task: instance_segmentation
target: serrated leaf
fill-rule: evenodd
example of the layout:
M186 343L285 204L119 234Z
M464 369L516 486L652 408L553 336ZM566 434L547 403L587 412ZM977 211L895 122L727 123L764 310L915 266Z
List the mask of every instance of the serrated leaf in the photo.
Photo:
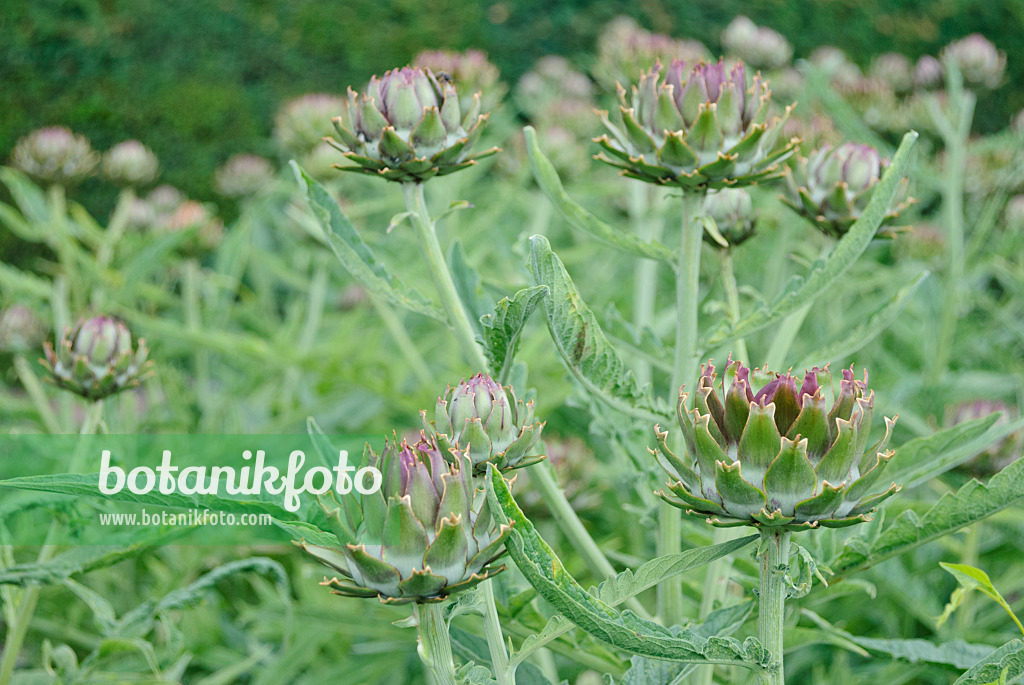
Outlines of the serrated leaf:
M1024 674L1024 641L1016 639L1005 644L990 655L979 661L954 683L954 685L1003 685Z
M452 625L449 630L453 648L453 652L465 661L490 665L489 648L486 640ZM528 663L521 663L516 670L515 685L552 685L549 681L537 667ZM490 671L487 672L490 677Z
M972 590L980 591L994 601L1007 612L1019 629L1024 633L1024 628L1004 598L994 586L989 577L983 570L964 564L951 564L939 561L940 566L956 578L959 585L951 600L937 621L937 625L942 625L959 605L966 593Z
M755 638L749 638L743 644L731 637L705 636L689 628L671 631L653 622L642 619L630 611L619 612L601 599L586 592L566 570L558 558L518 507L499 471L489 468L491 486L488 490L492 510L497 516L513 523L512 532L506 544L509 554L537 592L574 624L600 640L633 654L682 663L734 665L761 672L771 664L771 657Z
M520 336L526 323L543 298L550 292L545 284L519 290L511 299L505 297L496 304L493 314L485 314L480 319L485 347L485 352L491 369L496 370L499 381L505 384L518 349Z
M829 565L836 577L845 576L953 532L963 527L984 519L1024 499L1024 459L1013 462L984 484L972 479L956 492L943 495L936 504L921 516L912 511L905 511L893 523L868 542L859 536L849 539L836 557Z
M913 277L907 284L900 288L879 308L873 312L863 321L845 333L842 338L827 344L807 355L797 368L810 368L823 365L828 362L846 357L859 350L876 337L893 323L909 302L911 298L923 281L931 274L927 270Z
M552 251L546 237L536 235L531 238L530 267L535 283L549 287L550 295L543 300L549 331L559 353L571 374L594 396L620 411L645 420L657 422L671 422L671 413L665 402L652 396L649 386L642 389L631 371L627 371L624 361L605 336L592 311L584 302L558 256Z
M895 197L901 181L905 175L918 134L912 131L905 135L891 163L873 192L871 200L859 219L836 245L827 256L815 262L805 277L795 280L769 309L757 309L741 319L730 329L723 329L713 334L700 346L704 349L716 347L728 341L747 336L768 326L831 291L833 283L838 280L863 253L874 238L878 229Z
M1010 423L998 426L994 425L999 418L998 412L987 416L972 420L932 434L911 440L895 449L895 455L889 464L887 475L890 479L909 488L922 484L975 456L994 444L1024 427L1024 419L1019 419Z
M443 312L414 290L406 286L382 263L378 261L336 202L323 186L292 161L291 165L301 188L305 195L313 214L321 224L328 242L337 257L353 277L371 291L391 303L417 313L425 315L443 322L447 321Z
M573 227L602 242L632 255L661 261L675 268L675 253L664 245L654 241L645 241L606 224L570 198L566 192L554 167L541 150L534 129L528 125L524 130L531 167L536 181L546 195Z

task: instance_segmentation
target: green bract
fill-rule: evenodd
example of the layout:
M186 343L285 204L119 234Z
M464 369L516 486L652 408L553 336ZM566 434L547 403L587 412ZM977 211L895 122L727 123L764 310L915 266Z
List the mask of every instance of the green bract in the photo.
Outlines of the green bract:
M48 343L43 344L46 358L43 362L50 374L49 379L59 386L91 400L98 400L139 384L148 367L147 363L148 349L143 339L139 339L137 346L133 348L131 333L122 321L108 316L99 316L79 321L73 329L69 330L57 344L56 349Z
M756 215L753 209L751 197L745 190L734 188L726 188L706 194L703 207L705 215L714 220L719 235L713 237L708 230L703 233L704 241L717 247L725 247L717 240L720 236L726 243L728 247L734 247L744 242L753 236L755 232Z
M887 418L884 437L868 448L867 441L872 422L873 392L867 393L866 382L855 379L852 369L844 369L840 388L830 409L817 379L818 368L808 372L799 388L795 376L778 374L755 394L750 388L749 371L738 362L728 362L719 395L714 386L716 375L710 362L703 368L692 408L685 409L686 393L680 394L679 417L689 456L685 461L671 452L666 445L667 433L655 428L659 446L653 452L675 482L667 483L670 493L657 492L665 501L718 526L750 525L795 530L820 527L842 527L869 520L867 515L900 488L894 482L886 488L882 476L893 451L882 452L895 422Z
M372 77L364 92L357 94L350 88L344 114L332 119L341 141L327 140L358 166L337 167L343 170L379 175L389 180L401 182L421 182L434 176L440 176L474 165L476 160L497 152L497 147L471 157L469 151L480 137L488 115L480 113L480 94L475 94L471 110L463 114L454 84L448 79L438 80L430 69L407 67L387 71L382 77Z
M800 158L794 166L786 172L788 196L781 198L783 202L812 222L819 230L833 237L842 237L860 217L869 202L883 172L888 165L888 160L883 160L875 149L867 145L852 143L845 143L836 148L826 145L812 153L809 158ZM886 226L914 201L906 199L888 210L881 226ZM899 192L905 197L908 180L903 178Z
M503 387L486 374L478 373L467 381L463 380L456 388L449 387L445 396L438 398L434 422L429 421L425 412L420 412L427 430L435 434L442 445L449 442L459 448L467 450L476 473L484 473L487 463L492 463L498 470L510 470L525 467L541 461L544 457L529 454L539 437L544 424L540 422L533 422L533 400L526 402L516 397L514 389L509 385L510 400Z
M643 74L628 101L624 88L619 90L622 128L614 126L604 112L601 119L611 134L596 139L612 157L599 154L598 159L623 170L625 176L656 184L678 186L688 189L742 186L777 177L781 174L779 163L793 153L796 140L780 143L783 124L792 108L787 108L784 117L768 121L770 91L757 73L748 85L745 67L740 61L728 72L721 59L716 63L700 63L688 72L684 61L674 60L662 75L662 66L656 63L650 72Z
M343 576L323 581L336 594L357 597L378 597L383 603L435 602L473 586L506 568L489 565L504 552L503 545L511 530L509 526L494 526L483 491L475 491L472 480L472 463L465 451L452 450L444 456L435 440L424 436L412 447L405 441L388 441L380 458L367 445L362 465L379 468L384 477L382 489L370 494L345 496L341 505L324 507L340 545L334 548L303 543L302 547Z

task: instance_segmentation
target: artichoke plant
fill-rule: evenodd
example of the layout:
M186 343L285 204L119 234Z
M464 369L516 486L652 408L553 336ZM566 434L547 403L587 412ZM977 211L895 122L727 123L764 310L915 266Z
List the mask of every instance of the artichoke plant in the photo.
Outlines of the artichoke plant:
M753 236L755 232L756 215L753 209L751 197L745 190L736 188L725 188L708 194L705 198L703 208L704 214L714 221L718 234L713 236L708 230L703 233L704 241L713 245L726 248L738 246Z
M622 170L623 175L656 184L695 190L749 185L781 176L780 163L792 154L797 141L780 142L784 122L792 108L787 108L784 117L769 119L770 91L758 73L748 82L745 66L740 61L729 71L721 59L716 63L699 63L690 70L683 61L674 60L665 71L659 63L642 75L628 100L624 88L619 90L622 129L615 125L602 112L602 120L609 132L596 140L611 157L601 154L598 159Z
M392 181L418 183L435 176L442 176L476 164L476 160L498 152L496 147L474 156L469 153L481 134L489 114L481 114L479 93L474 96L472 109L463 113L454 83L448 78L438 79L430 69L407 67L387 71L382 77L372 77L364 92L357 94L349 88L348 101L342 115L333 119L340 141L329 138L329 142L356 165L339 167L343 170L378 175Z
M525 467L541 461L544 457L531 455L531 451L540 436L544 423L533 421L533 400L526 402L516 397L513 387L508 386L508 392L487 374L478 373L467 381L463 380L454 388L448 387L445 397L438 397L434 421L429 421L425 411L420 413L427 431L435 435L440 444L450 444L467 451L475 472L481 475L489 462L500 470L511 470Z
M159 163L157 157L151 150L138 140L130 139L116 145L104 154L102 162L103 170L108 179L117 184L127 186L135 186L148 184L155 180L159 171Z
M780 530L797 530L824 527L844 527L868 520L868 514L900 488L894 483L886 487L882 478L893 452L884 450L895 421L887 418L884 437L869 447L867 442L872 423L873 392L868 393L866 372L864 382L855 378L852 369L844 369L839 389L830 408L816 374L827 372L816 368L806 374L801 384L791 374L777 374L756 393L752 392L748 369L738 362L729 361L720 387L715 387L716 374L710 361L702 370L692 405L686 408L687 393L680 394L679 419L689 457L684 459L672 453L666 444L668 434L655 427L658 445L653 453L675 482L667 483L669 493L657 492L668 503L718 526L750 525Z
M147 362L148 350L144 339L140 339L134 346L130 331L122 321L109 316L99 316L79 321L73 329L68 330L55 348L48 343L44 344L45 358L42 362L49 373L49 379L57 385L92 401L96 401L137 385L145 376L149 366Z
M800 158L793 168L788 168L786 174L788 195L781 197L783 202L810 221L822 232L836 238L842 237L860 217L869 202L881 176L888 164L874 148L863 144L845 143L835 148L826 145L811 154L809 158ZM914 199L905 199L889 209L880 227L887 227ZM899 193L905 198L908 181L904 177Z
M512 530L506 525L496 526L492 521L484 494L473 487L471 460L465 450L454 449L444 456L436 441L423 435L413 447L405 441L387 441L380 458L367 445L362 465L379 468L383 475L383 488L370 494L346 496L339 507L334 501L323 506L340 545L331 547L302 543L303 548L343 576L323 580L334 594L356 597L378 597L381 602L392 604L439 602L498 573L506 567L491 565L503 552L504 542Z
M92 150L90 142L84 136L79 135L64 127L47 127L32 132L17 141L11 155L12 165L40 181L49 183L66 184L75 183L90 175L100 161L100 155Z

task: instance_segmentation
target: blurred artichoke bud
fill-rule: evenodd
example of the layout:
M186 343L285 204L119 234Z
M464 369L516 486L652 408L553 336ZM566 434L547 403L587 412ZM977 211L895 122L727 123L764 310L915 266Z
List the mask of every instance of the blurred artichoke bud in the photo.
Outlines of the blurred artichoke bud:
M273 181L274 171L269 162L261 157L249 154L238 154L229 158L227 162L215 171L215 186L218 192L226 197L239 198L256 194L268 187Z
M320 93L312 93L290 100L281 107L275 116L273 135L278 144L287 154L300 157L309 154L328 136L334 131L330 120L346 106L346 99L340 96Z
M12 153L11 162L13 166L43 182L61 184L72 184L91 174L99 162L99 154L93 151L89 142L84 136L78 135L63 127L49 127L34 131L17 141Z
M460 449L466 449L477 475L485 472L487 463L491 463L501 471L526 467L540 461L545 457L530 454L532 448L539 438L544 423L533 421L533 401L525 402L517 398L512 387L508 386L508 393L487 374L479 373L467 381L463 380L456 388L449 387L445 396L438 398L434 421L429 421L425 411L421 413L425 428L437 437L439 444L451 444Z
M1024 232L1024 193L1013 197L1008 201L1004 211L1004 218L1006 229L1010 231L1019 233Z
M1006 67L1006 55L980 34L974 33L962 39L952 42L941 51L942 60L951 60L957 64L963 76L965 82L972 85L993 88L999 85Z
M888 160L883 160L875 149L867 145L845 143L834 149L827 145L816 151L808 158L800 158L794 168L787 169L788 196L782 197L783 202L806 218L825 234L838 238L845 234L860 216L869 202L882 173L888 165ZM904 200L888 210L882 223L883 227L897 217L914 200ZM904 177L900 192L905 196L908 181Z
M968 461L961 464L958 469L978 478L985 478L993 475L1021 457L1021 446L1024 441L1024 431L1017 430L991 445ZM946 426L953 426L997 413L1001 414L992 425L992 430L1004 426L1017 419L1018 411L999 400L979 399L945 407L945 422Z
M474 93L480 93L482 111L492 111L499 105L508 87L500 81L500 72L496 66L488 60L486 53L472 49L464 52L458 52L447 50L426 50L419 53L413 60L413 66L429 69L439 78L449 77L459 89L459 100L461 111L469 112L474 106Z
M923 89L931 89L941 85L944 75L942 65L940 61L931 55L924 55L918 59L915 65L913 77L915 87Z
M490 565L504 552L504 543L511 529L493 523L483 491L474 490L471 461L466 453L453 449L445 456L435 441L423 436L414 447L393 437L379 458L367 444L362 465L379 468L384 477L382 489L367 495L343 497L341 505L323 506L340 545L334 548L303 543L302 547L341 575L322 582L336 594L355 597L378 597L382 603L394 604L439 602L506 569Z
M96 401L137 385L145 376L149 366L147 362L148 350L144 340L140 338L134 347L131 334L126 325L118 319L106 316L98 316L92 318L80 320L73 329L69 329L57 343L56 349L48 343L43 344L46 358L43 362L50 374L49 379L57 385L92 401Z
M455 85L448 80L439 81L430 69L407 67L388 71L380 78L374 76L364 91L358 95L350 89L347 106L342 115L333 119L340 142L329 138L330 143L356 164L339 168L343 170L364 173L403 183L424 181L435 176L442 176L476 164L477 160L498 152L496 147L473 156L469 152L482 133L488 114L480 114L479 92L474 97L472 110L463 113Z
M672 38L666 35L654 33L641 28L633 18L626 16L619 16L609 22L598 39L598 56L594 71L595 78L606 91L613 92L617 83L631 83L639 79L645 69L656 62L668 63L673 59L680 59L692 63L708 58L709 53L706 47L698 41Z
M184 194L180 191L172 186L165 184L152 189L147 196L147 201L155 214L162 216L171 214L182 204L186 201Z
M660 63L642 76L628 101L624 88L619 91L622 129L615 125L602 112L602 120L609 132L596 140L612 157L601 154L597 159L622 170L623 175L651 183L699 190L748 185L780 177L780 163L792 154L797 141L779 142L784 122L792 107L787 107L785 117L767 121L771 94L758 73L748 87L745 68L739 61L729 72L721 59L716 63L700 63L689 71L683 61L674 60L663 74Z
M207 251L216 248L223 239L223 224L220 219L214 216L205 204L189 200L181 203L171 214L167 215L155 224L154 228L158 231L170 233L181 232L193 233L192 238L184 246L185 251L193 254Z
M777 68L789 63L793 53L792 47L782 35L773 29L758 26L747 17L742 15L736 17L723 32L721 37L722 43L729 53L738 57L751 66L757 68Z
M736 188L725 188L706 194L703 207L705 214L713 219L720 235L727 242L729 247L734 247L742 243L754 235L756 218L750 195L745 190ZM724 247L712 236L706 230L703 236L705 241L717 247Z
M15 304L4 310L0 315L0 350L10 352L24 352L37 349L44 339L47 331L45 324L31 309L23 305Z
M872 61L870 75L885 83L891 90L897 93L904 93L911 90L914 85L914 75L910 60L905 56L899 53L889 52L878 56Z
M103 170L109 180L117 184L132 187L150 183L157 177L159 165L157 158L153 152L139 141L134 139L121 142L106 152L103 158Z
M684 460L671 453L666 444L668 433L655 428L658 445L652 452L674 481L666 484L671 494L657 492L665 501L716 526L750 525L793 530L824 527L843 527L869 520L868 514L900 488L894 483L886 488L881 477L894 452L884 451L895 420L886 419L885 435L869 448L867 443L872 422L873 392L868 393L865 381L856 380L852 370L844 369L840 388L830 409L817 379L820 368L807 372L800 386L796 377L778 374L755 394L750 387L749 372L740 362L728 362L722 383L715 389L716 374L710 362L703 368L690 410L685 407L687 393L680 393L679 418L689 457Z

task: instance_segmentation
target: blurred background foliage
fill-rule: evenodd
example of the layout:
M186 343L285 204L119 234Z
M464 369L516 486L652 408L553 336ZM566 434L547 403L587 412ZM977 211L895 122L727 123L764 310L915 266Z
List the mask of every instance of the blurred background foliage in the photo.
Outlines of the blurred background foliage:
M571 0L474 2L470 0L439 0L432 2L357 0L329 3L312 0L41 0L4 0L0 21L0 151L10 150L18 138L41 125L60 124L86 135L99 150L128 138L140 138L156 152L163 168L162 179L198 199L210 199L213 170L236 152L275 155L269 135L274 112L283 101L306 92L339 92L389 67L405 64L422 48L479 48L487 51L507 82L514 82L540 55L561 54L586 67L604 24L617 15L630 15L651 31L700 40L718 55L721 31L737 13L780 31L794 46L797 59L826 44L838 46L863 68L877 54L893 50L913 58L938 52L940 46L977 30L1007 53L1008 73L1001 87L982 96L974 126L980 132L1000 131L1024 104L1024 89L1017 87L1024 76L1024 3L1020 0L697 0L601 0L584 4ZM88 193L97 203L113 201L112 190L99 184Z

